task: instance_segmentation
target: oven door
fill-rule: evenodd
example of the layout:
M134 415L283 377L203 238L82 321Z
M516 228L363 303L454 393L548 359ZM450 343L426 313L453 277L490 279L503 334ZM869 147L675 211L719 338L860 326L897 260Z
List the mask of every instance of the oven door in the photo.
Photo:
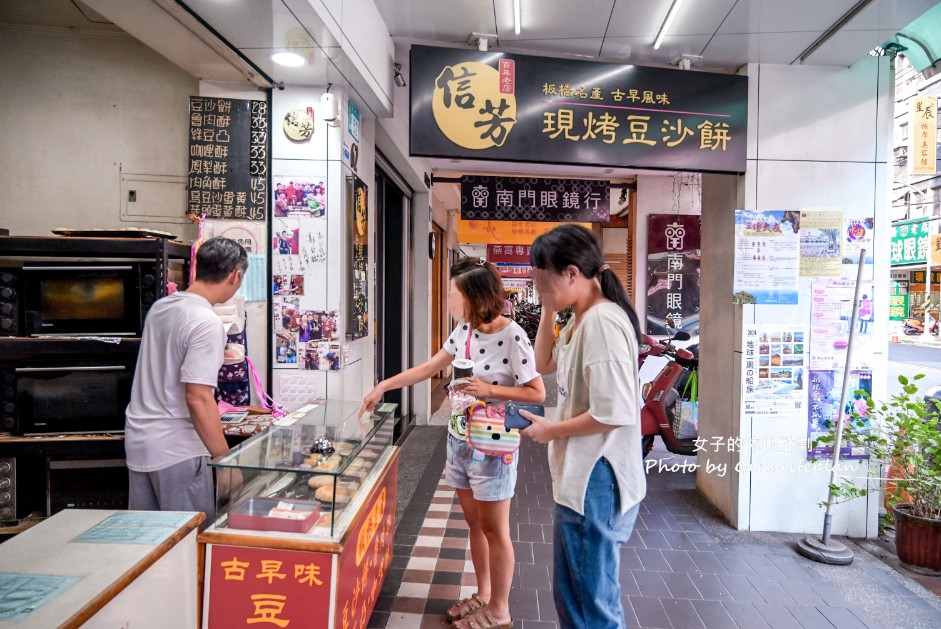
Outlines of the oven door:
M24 434L75 433L100 433L123 432L126 408L129 403L134 367L118 358L105 361L78 361L67 364L44 364L16 366L17 411L17 433Z

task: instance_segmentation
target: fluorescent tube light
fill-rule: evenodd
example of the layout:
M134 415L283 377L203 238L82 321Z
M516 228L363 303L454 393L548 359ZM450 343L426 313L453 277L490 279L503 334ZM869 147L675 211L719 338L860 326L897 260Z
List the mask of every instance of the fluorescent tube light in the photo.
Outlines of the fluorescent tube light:
M657 34L653 47L655 50L659 49L667 33L670 26L684 0L673 0L672 4Z
M515 33L515 34L519 35L521 31L521 0L513 0Z

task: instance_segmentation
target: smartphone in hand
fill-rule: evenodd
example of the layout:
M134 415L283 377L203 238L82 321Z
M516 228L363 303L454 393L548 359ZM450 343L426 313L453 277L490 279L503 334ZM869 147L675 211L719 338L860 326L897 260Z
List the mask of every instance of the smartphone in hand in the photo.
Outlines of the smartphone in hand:
M505 405L505 426L512 429L522 429L526 428L531 424L530 420L520 415L518 411L524 410L535 415L541 416L545 416L545 410L543 405L537 404L508 401Z

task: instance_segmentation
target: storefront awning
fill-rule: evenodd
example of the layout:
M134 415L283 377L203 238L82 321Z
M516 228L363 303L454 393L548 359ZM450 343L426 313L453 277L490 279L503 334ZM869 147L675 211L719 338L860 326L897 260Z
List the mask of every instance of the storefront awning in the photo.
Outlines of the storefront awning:
M902 53L917 71L924 74L926 78L941 72L941 2L881 45L883 49Z

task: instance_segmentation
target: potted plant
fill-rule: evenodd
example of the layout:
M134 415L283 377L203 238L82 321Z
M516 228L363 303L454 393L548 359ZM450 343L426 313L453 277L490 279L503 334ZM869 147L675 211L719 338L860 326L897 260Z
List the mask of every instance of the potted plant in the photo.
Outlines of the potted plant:
M885 490L885 502L895 522L896 552L904 568L923 574L941 575L941 432L939 428L939 408L932 399L926 400L917 394L916 382L925 376L919 373L911 381L903 375L898 377L903 389L886 403L875 403L865 391L856 391L844 427L842 449L865 447L869 452L870 475L882 481L878 485ZM841 502L868 494L867 488L858 484L854 478L842 478L829 488ZM814 442L832 448L835 440L835 424L829 433Z

